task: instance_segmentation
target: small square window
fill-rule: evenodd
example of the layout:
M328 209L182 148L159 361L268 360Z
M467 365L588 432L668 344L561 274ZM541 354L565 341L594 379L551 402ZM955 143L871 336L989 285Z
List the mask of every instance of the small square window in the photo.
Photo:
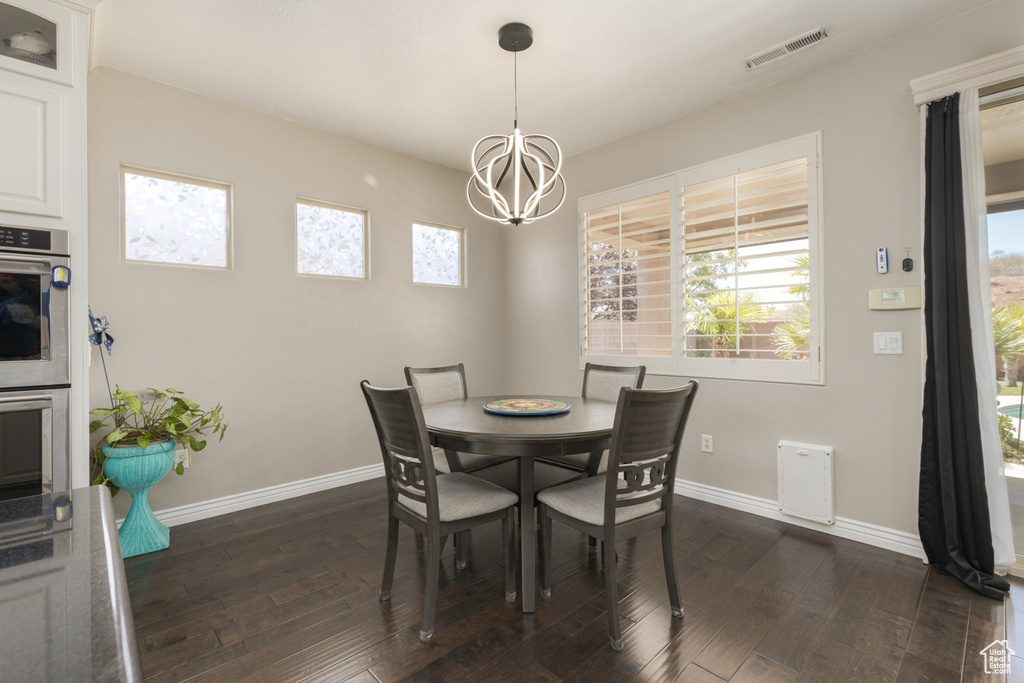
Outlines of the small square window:
M360 279L368 279L368 216L367 211L301 198L296 199L297 232L297 272L301 275L308 275Z
M451 286L463 286L463 229L413 223L413 279L415 283Z
M127 166L121 166L122 212L122 260L126 261L183 265L227 269L231 268L231 186L226 184Z

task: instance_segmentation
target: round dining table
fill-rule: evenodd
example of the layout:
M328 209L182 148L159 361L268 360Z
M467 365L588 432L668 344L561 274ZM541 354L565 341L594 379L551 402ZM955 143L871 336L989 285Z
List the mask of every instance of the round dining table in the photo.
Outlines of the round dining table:
M599 453L608 448L614 420L616 403L570 396L529 395L529 398L540 398L565 402L571 406L568 412L550 415L504 415L485 412L483 404L508 398L528 397L522 395L477 396L425 405L422 409L431 444L447 451L518 458L522 576L522 610L528 613L535 612L536 579L535 574L536 543L534 506L523 501L532 502L535 494L534 461L536 457L554 457L584 453L588 454Z

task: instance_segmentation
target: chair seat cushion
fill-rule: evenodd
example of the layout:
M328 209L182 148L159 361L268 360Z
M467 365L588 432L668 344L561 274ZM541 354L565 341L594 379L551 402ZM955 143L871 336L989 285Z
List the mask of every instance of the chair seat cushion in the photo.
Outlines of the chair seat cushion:
M606 476L598 476L573 481L541 491L537 497L538 501L561 513L589 524L600 526L604 524L604 499L606 487ZM616 509L616 523L620 524L661 510L661 500L655 500L644 503Z
M492 483L478 479L465 473L449 473L437 475L436 480L438 496L439 517L441 522L448 522L480 516L507 508L516 504L519 498L516 494ZM414 500L399 493L398 502L411 511L425 518L428 514L425 503Z
M457 453L461 464L464 469L479 467L502 462L505 459L493 456L464 453ZM432 452L435 469L438 473L446 473L450 472L447 458L443 449L436 447L432 447Z

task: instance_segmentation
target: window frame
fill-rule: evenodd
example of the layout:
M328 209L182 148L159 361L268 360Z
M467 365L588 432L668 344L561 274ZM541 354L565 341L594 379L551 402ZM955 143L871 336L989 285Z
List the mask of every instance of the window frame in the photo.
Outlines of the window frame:
M349 281L367 281L371 280L370 259L370 210L316 199L296 194L294 203L295 209L295 273L297 277L322 278ZM317 208L362 214L363 218L363 235L362 240L363 262L363 276L355 276L315 273L308 273L300 271L298 234L299 226L299 204Z
M234 239L233 185L231 183L149 168L132 164L119 163L119 224L120 263L124 263L185 268L194 268L217 271L233 271L234 267L233 251ZM226 193L225 208L225 265L210 265L127 258L127 223L125 178L128 173L168 181L222 190Z
M580 370L584 369L587 362L604 365L622 365L624 360L642 359L649 374L678 374L676 356L677 318L675 310L679 293L679 280L676 274L679 266L678 241L680 231L677 177L674 173L653 178L580 199L578 214L578 253L580 317ZM662 193L668 191L670 199L670 270L671 276L670 299L673 310L671 319L672 339L672 354L667 357L586 354L588 327L587 295L589 278L587 238L585 217L588 212Z
M578 245L580 336L579 356L580 370L587 362L607 364L643 363L651 374L717 379L820 385L825 385L824 285L822 256L824 229L823 200L823 167L821 149L821 130L815 132L700 164L618 188L581 198L578 202ZM688 358L683 355L683 336L686 330L681 300L684 250L681 204L683 188L705 181L732 176L800 157L807 157L808 252L810 261L808 282L811 294L809 309L810 324L809 357L807 362L767 359L737 358ZM586 342L588 319L586 292L587 285L585 215L589 211L656 194L667 189L671 191L670 215L671 223L672 321L673 336L671 357L587 355Z
M410 226L410 260L412 284L417 286L438 287L449 289L463 289L468 287L467 278L467 231L461 227L429 221L414 220ZM449 284L417 281L415 277L415 230L417 225L419 226L454 231L459 234L459 284L453 285Z

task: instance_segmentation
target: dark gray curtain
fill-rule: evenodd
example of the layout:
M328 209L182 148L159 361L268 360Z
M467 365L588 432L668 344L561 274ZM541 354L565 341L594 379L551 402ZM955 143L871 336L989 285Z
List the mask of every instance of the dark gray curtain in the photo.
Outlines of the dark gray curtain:
M952 575L982 595L1001 600L1009 589L1008 582L994 574L994 555L984 471L978 398L969 310L959 124L959 93L928 104L925 151L926 185L924 265L925 269L927 359L924 395L919 504L919 533L931 566ZM995 391L995 387L982 387L986 391Z

